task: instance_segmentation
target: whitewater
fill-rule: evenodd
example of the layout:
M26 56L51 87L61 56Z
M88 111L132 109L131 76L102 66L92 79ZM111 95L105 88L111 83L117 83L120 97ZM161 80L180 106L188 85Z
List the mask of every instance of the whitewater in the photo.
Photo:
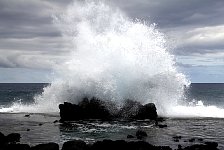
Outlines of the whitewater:
M35 103L27 105L19 103L15 103L10 107L0 109L0 112L19 112L48 113L59 112L58 105L66 101L77 103L84 97L96 97L109 103L112 103L118 107L122 106L124 100L130 99L144 104L149 103L155 103L159 115L167 117L211 117L224 118L224 109L216 106L205 106L202 101L198 101L194 104L190 104L186 100L185 93L188 89L190 82L183 73L179 71L175 61L175 57L171 52L167 43L166 35L160 32L156 24L136 19L130 19L127 15L117 8L102 1L96 1L88 0L83 2L77 1L73 2L62 14L54 16L54 23L61 32L65 41L71 43L73 47L66 61L54 67L54 80L49 86L45 87L42 93L34 97Z

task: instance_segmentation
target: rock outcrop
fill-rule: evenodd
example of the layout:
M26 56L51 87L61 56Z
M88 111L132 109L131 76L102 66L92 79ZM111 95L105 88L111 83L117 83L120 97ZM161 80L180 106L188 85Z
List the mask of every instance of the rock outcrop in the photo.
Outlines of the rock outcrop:
M84 150L88 149L88 147L86 143L84 141L80 140L75 140L71 141L68 141L63 144L62 150Z
M47 143L45 144L40 144L33 147L32 146L30 150L59 150L59 145L56 143Z
M75 141L71 141L64 143L62 150L126 150L124 149L132 150L172 150L170 147L166 146L155 146L143 141L129 142L122 140L115 140L117 141L108 140L98 141L94 143L91 145L86 144L86 143L79 140Z
M95 98L93 98L90 100L86 98L84 98L78 105L69 103L68 102L64 102L64 104L61 104L59 105L61 121L70 121L77 120L94 119L111 120L112 118L111 114L109 112L106 108L101 102L101 101Z
M125 102L123 107L115 113L112 114L107 108L104 102L98 99L94 98L93 98L89 100L88 98L84 98L79 104L74 104L67 102L63 102L65 103L59 105L61 121L72 121L90 119L112 120L115 119L130 119L141 120L146 119L157 120L157 113L155 104L151 103L149 103L145 105L143 105L138 102L128 100Z
M142 130L138 130L136 133L137 140L138 139L143 139L147 137L148 136L146 132Z

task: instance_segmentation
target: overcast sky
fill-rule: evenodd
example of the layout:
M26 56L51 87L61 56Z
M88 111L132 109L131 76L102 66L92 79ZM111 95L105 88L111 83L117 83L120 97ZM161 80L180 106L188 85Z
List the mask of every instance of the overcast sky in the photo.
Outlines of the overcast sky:
M151 22L155 22L159 30L166 34L172 46L172 53L176 56L176 60L180 70L185 73L192 82L224 82L224 0L140 0L111 0L112 3L123 11L131 18L139 18ZM58 29L54 26L52 16L61 12L73 1L71 0L0 0L0 82L50 82L52 73L51 67L62 62L69 53L68 43L63 42L62 36Z

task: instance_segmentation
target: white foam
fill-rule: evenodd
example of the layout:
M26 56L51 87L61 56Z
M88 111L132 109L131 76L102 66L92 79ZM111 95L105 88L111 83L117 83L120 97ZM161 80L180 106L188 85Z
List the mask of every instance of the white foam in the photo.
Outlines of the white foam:
M220 108L214 105L211 105L205 106L202 101L198 101L196 104L188 106L181 105L175 106L172 107L170 112L169 113L169 117L173 117L186 118L204 117L219 118L224 118L224 109L222 108Z
M86 1L84 2L76 2L67 8L64 14L56 18L56 23L61 30L64 36L72 42L75 48L71 49L71 54L67 62L60 65L55 68L55 72L58 78L49 87L45 88L43 94L36 97L36 103L44 107L48 111L64 101L68 101L76 103L84 96L90 97L94 96L102 100L109 100L114 101L118 104L122 103L124 99L131 99L143 103L153 102L157 105L159 113L167 112L169 106L177 103L183 97L184 87L188 82L183 74L177 71L175 65L174 56L170 54L166 46L166 41L163 34L157 30L155 24L151 24L132 20L125 15L119 10L111 7L102 2Z
M156 25L135 20L130 19L122 12L116 8L111 7L103 2L99 1L88 0L86 1L76 1L67 8L62 15L55 17L55 23L67 41L74 45L66 62L54 67L54 73L57 77L49 86L45 88L43 93L35 97L35 103L31 105L14 104L11 108L1 108L0 112L40 112L44 113L53 112L58 112L58 104L67 101L74 103L78 103L84 96L90 97L94 96L102 100L113 101L118 105L122 103L124 99L130 99L138 101L143 104L151 102L155 103L158 109L159 114L165 116L188 117L192 116L209 117L222 117L224 110L213 106L204 106L202 103L194 106L180 105L184 99L184 91L189 84L189 82L182 73L177 70L175 65L174 56L170 54L169 50L166 46L166 40L163 34L156 29Z

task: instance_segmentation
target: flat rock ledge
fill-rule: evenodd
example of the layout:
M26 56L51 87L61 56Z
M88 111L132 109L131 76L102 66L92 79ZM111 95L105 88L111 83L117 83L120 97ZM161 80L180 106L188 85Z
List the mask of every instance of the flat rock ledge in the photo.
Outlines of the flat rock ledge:
M155 104L153 103L149 103L145 105L143 105L138 102L137 102L130 100L126 100L122 108L118 109L111 104L110 105L110 106L104 102L98 99L94 98L91 99L85 98L82 101L77 104L73 104L68 102L64 102L64 103L59 105L60 113L60 117L61 117L60 121L73 121L91 119L112 120L120 119L141 120L148 119L153 120L157 120L158 117Z

